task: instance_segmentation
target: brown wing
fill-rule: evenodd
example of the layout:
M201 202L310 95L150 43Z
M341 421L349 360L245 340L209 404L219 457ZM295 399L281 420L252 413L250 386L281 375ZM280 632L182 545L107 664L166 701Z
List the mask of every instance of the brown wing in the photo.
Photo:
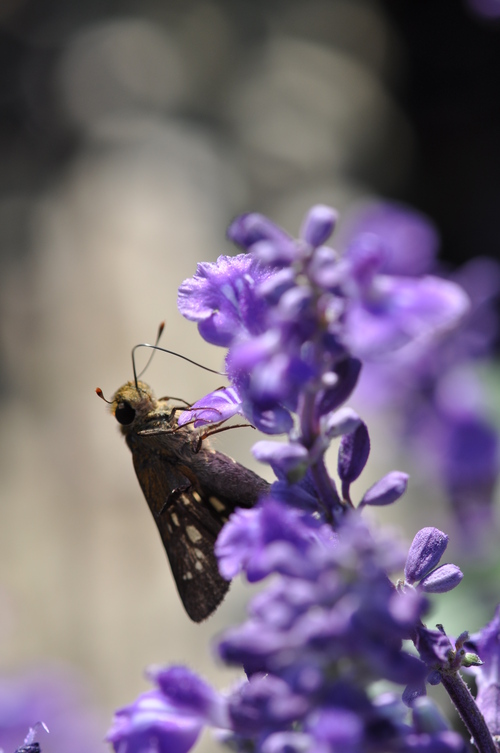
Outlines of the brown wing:
M199 622L208 617L217 607L223 599L229 587L229 582L223 579L218 570L218 566L214 551L215 542L223 524L223 520L215 520L206 507L206 500L200 500L197 492L189 490L172 500L157 523L170 563L180 597L188 614L193 621Z
M152 450L147 441L130 441L136 474L157 526L172 569L180 597L189 616L194 622L200 622L211 614L223 599L229 587L229 583L223 579L219 573L214 551L215 541L230 511L226 510L226 505L213 497L205 497L194 488L193 482L175 463L175 458L166 453Z

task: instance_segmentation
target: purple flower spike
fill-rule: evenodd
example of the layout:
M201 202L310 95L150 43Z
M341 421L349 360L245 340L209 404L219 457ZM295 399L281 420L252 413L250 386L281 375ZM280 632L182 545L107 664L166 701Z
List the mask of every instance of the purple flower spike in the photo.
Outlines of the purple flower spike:
M335 226L338 216L334 209L324 205L316 205L310 210L306 216L302 226L300 235L303 240L313 248L321 246L331 235Z
M348 497L348 491L350 484L358 478L365 466L370 452L370 442L367 428L363 421L351 434L343 436L341 442L338 455L338 473L342 483L344 497Z
M420 580L436 567L445 551L448 543L448 536L437 528L431 527L427 527L420 530L415 536L409 551L407 561L405 567L405 579L407 583L412 584Z
M111 728L106 737L106 741L111 743L116 753L149 753L153 750L157 753L187 753L194 745L201 731L203 724L200 718L180 715L177 709L171 706L159 691L154 690L141 694L134 703L117 711Z
M397 471L393 471L385 476L377 482L365 493L359 507L366 505L377 506L383 506L391 504L399 499L406 491L409 478L408 474Z
M450 564L445 564L435 569L421 580L419 585L422 590L428 593L444 593L456 588L463 578L463 574L457 565Z

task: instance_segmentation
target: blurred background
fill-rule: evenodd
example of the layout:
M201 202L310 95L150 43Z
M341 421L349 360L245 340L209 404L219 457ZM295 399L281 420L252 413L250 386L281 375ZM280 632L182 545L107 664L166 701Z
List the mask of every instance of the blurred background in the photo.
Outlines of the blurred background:
M378 197L405 202L428 215L441 235L441 263L452 270L478 254L496 258L500 244L500 3L495 0L420 0L417 4L390 0L214 0L0 0L0 493L0 673L11 678L42 664L57 674L61 698L79 675L86 689L76 691L75 704L95 709L95 725L70 728L88 750L99 750L113 710L149 687L141 674L150 663L187 662L223 688L236 676L217 666L208 648L211 636L244 614L244 595L236 583L222 608L206 625L192 625L181 607L157 533L135 477L130 456L116 424L93 391L99 385L107 397L132 376L130 350L137 342L153 341L159 321L166 320L164 345L218 370L224 353L206 344L176 310L176 288L201 262L234 251L224 239L226 226L239 211L261 210L295 234L307 208L317 202L334 205L346 219L358 204ZM157 355L145 377L159 395L178 395L191 402L220 385L220 379L172 357ZM410 539L420 525L442 525L445 515L427 492L428 506L407 503L396 519ZM373 419L373 456L364 487L396 465L381 417ZM216 446L255 468L249 449L256 437L241 429L219 439ZM57 752L57 730L41 746ZM464 627L477 628L483 614Z

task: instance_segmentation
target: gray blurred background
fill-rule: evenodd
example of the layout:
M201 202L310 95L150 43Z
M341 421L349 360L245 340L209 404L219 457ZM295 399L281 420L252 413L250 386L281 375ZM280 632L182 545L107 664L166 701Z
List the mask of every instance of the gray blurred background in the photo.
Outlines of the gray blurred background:
M132 376L130 350L135 343L153 340L159 321L166 319L165 346L217 369L222 367L223 351L206 345L176 310L176 289L200 262L233 251L224 239L225 228L238 211L260 210L296 233L304 212L314 202L333 204L344 214L358 202L378 195L406 201L429 214L442 231L444 256L452 266L479 252L495 256L499 245L500 95L500 22L459 1L305 0L297 2L225 0L2 0L0 7L0 442L0 601L1 666L4 671L44 660L78 667L86 678L94 698L108 715L148 686L141 673L149 663L187 662L223 687L236 675L215 666L208 638L243 613L243 595L237 585L213 620L194 626L184 614L156 531L134 475L130 454L94 388L100 386L107 397ZM194 400L220 385L221 380L172 357L157 355L145 378L157 392ZM255 434L240 430L219 438L216 445L249 466ZM379 458L383 472L389 471L383 449ZM378 474L376 453L369 474Z

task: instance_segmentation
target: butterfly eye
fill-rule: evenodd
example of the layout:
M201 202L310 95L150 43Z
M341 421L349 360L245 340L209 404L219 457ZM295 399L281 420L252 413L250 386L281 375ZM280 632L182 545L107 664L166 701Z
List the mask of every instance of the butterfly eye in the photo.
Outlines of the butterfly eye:
M127 402L123 401L118 404L115 411L115 417L118 422L123 425L129 425L134 421L136 413L135 409Z

